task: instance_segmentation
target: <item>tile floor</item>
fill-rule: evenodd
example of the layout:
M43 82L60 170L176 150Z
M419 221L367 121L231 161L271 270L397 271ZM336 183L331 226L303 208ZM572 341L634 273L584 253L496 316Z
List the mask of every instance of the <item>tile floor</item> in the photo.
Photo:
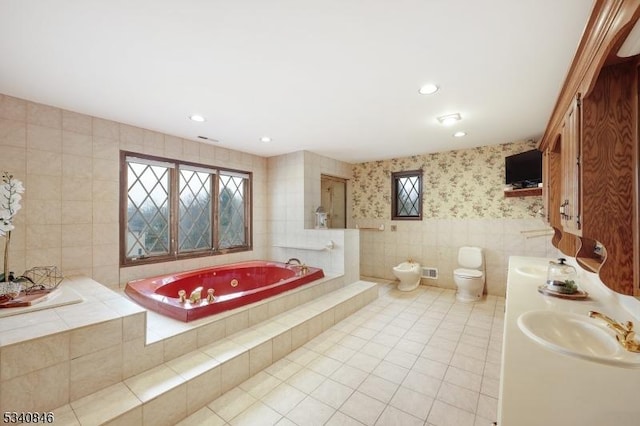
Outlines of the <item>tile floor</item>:
M455 291L431 287L422 287L411 293L400 293L390 282L380 282L378 299L187 418L179 425L365 425L490 426L496 419L504 310L504 298L489 296L473 305L455 302Z

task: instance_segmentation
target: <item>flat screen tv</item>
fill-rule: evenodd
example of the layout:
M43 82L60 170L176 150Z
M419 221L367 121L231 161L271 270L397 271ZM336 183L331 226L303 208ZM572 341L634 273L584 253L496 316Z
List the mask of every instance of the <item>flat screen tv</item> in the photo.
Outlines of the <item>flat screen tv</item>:
M542 182L542 152L536 149L505 157L505 183L516 188L523 188L537 186L538 183Z

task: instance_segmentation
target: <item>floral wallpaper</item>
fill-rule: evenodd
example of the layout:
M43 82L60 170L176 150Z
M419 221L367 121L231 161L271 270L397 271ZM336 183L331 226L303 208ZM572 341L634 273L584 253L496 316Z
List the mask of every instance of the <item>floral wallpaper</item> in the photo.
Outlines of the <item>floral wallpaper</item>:
M504 157L535 148L535 142L524 141L460 150L419 155L402 158L356 164L353 170L353 191L352 214L354 219L390 219L391 209L391 172L422 169L424 173L423 178L423 217L428 218L538 218L543 205L542 196L505 198L503 193L504 189Z

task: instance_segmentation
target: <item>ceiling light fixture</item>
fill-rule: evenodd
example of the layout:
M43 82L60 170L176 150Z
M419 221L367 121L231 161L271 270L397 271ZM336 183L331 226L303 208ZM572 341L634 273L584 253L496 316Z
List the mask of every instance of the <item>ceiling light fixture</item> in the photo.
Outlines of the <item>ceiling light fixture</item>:
M439 87L434 84L430 83L424 85L419 89L419 93L423 95L429 95L433 94L439 90Z
M271 138L266 136L260 138L260 141L266 143L271 142Z
M441 116L436 118L442 125L449 126L455 124L456 122L461 120L461 117L459 113L456 113L447 115Z
M189 119L196 122L202 122L206 121L205 117L201 115L197 114L194 114L189 116Z
M453 134L454 137L463 137L467 135L467 133L463 131L458 131Z
M218 144L219 140L215 139L205 136L200 135L196 137L203 140L205 140L210 141Z

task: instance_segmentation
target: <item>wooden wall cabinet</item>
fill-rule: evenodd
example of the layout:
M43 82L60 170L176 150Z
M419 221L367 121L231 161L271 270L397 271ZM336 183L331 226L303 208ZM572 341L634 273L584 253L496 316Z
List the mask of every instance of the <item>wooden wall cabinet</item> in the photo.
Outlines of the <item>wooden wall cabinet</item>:
M562 129L562 145L561 160L562 164L561 201L560 210L561 224L564 231L579 236L581 235L581 194L580 190L581 186L580 164L581 138L581 101L579 93L572 103L566 114Z
M638 74L638 57L624 62L603 67L589 95L583 101L583 112L581 151L581 182L583 187L582 200L584 213L582 219L582 246L576 256L583 266L598 265L598 257L593 253L596 241L604 246L606 253L598 270L602 281L615 287L616 291L626 294L634 294L634 283L638 278L634 266L634 239L638 240L635 206L638 202L637 161L638 92L637 88Z
M563 173L563 165L566 160L567 154L563 154L563 149L568 143L563 138L563 134L558 134L550 146L543 152L543 181L545 182L543 198L545 204L546 220L549 225L554 230L554 234L552 238L552 244L567 256L575 257L577 250L576 237L563 229L563 215L565 210L567 197L563 197L563 184L565 185L565 177Z
M566 255L575 256L580 265L590 271L597 272L603 283L615 291L623 294L640 296L640 202L639 105L640 55L629 58L620 58L616 55L620 46L640 17L640 0L596 0L593 11L573 62L539 147L544 152L545 189L544 193L548 224L554 229L553 244Z

